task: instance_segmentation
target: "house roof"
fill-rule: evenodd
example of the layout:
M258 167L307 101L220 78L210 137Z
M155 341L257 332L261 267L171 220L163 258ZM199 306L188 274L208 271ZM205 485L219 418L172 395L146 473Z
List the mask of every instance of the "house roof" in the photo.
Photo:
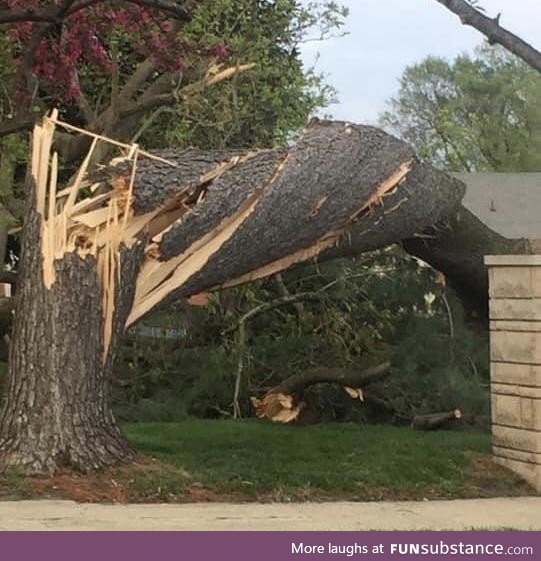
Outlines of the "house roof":
M490 228L508 238L520 238L541 239L541 173L458 173L452 174L465 183L467 188L463 204Z

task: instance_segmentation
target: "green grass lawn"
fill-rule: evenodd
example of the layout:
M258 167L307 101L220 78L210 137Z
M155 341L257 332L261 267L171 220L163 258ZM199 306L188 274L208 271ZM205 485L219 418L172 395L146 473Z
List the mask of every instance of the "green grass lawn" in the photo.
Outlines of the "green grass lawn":
M535 493L513 475L490 461L490 435L470 432L419 432L406 427L341 424L329 424L303 427L275 425L257 421L221 421L190 420L178 423L142 423L126 425L124 429L133 445L141 453L138 463L87 474L66 473L50 477L26 477L12 472L0 479L0 498L65 498L80 501L108 502L269 501L313 500L387 500L501 496Z
M255 496L281 500L305 498L346 498L358 500L384 498L428 498L452 496L492 496L524 492L525 487L512 475L490 461L490 438L488 434L465 432L417 432L408 427L366 426L347 424L330 424L304 427L275 425L253 421L214 421L192 420L175 424L133 424L124 428L137 450L176 468L169 473L163 473L160 488L167 493L178 495L183 487L194 485L204 488L215 494ZM151 474L136 482L143 493L156 474Z

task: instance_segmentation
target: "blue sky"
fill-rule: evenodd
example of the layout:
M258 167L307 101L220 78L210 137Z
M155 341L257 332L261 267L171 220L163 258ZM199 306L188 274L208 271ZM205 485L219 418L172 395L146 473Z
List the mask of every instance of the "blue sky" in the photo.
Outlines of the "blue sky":
M346 27L348 36L317 43L304 44L302 53L305 63L311 66L319 52L316 69L327 76L327 81L337 89L339 102L325 110L335 118L362 123L375 123L379 114L385 107L385 101L397 92L399 79L405 67L421 60L430 54L452 58L463 52L471 52L484 39L477 31L461 25L457 17L449 12L434 0L337 0L342 4L348 6L350 11ZM541 50L541 0L480 0L490 17L502 12L501 24Z

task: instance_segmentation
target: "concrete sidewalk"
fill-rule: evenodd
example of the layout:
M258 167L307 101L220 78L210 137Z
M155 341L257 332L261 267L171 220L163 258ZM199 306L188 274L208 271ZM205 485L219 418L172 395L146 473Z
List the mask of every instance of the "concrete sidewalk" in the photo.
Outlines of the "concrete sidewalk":
M418 502L353 503L349 502L273 504L235 504L206 503L174 505L122 505L80 504L69 501L17 501L0 503L0 529L5 530L293 530L437 530L503 529L541 530L541 497Z

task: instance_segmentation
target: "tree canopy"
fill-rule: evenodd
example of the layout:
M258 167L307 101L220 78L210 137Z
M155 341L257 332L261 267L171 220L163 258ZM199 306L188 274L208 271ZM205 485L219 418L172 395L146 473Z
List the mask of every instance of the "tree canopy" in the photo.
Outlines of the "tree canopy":
M484 46L477 49L473 55L461 55L451 62L437 57L430 57L406 69L401 79L398 95L389 102L389 110L381 117L382 124L416 147L421 156L450 171L538 171L541 167L541 75L501 48Z

